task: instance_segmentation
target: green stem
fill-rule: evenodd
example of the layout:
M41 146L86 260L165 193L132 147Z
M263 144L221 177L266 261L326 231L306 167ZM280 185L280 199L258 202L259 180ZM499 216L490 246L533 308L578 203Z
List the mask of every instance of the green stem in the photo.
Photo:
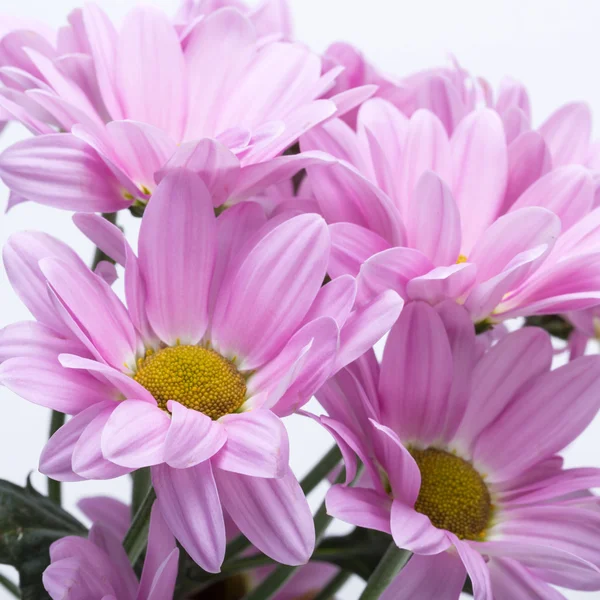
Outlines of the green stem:
M154 489L150 487L139 509L136 514L128 531L123 541L123 546L130 560L131 564L135 564L143 552L147 544L150 517L151 511L156 495Z
M301 487L305 495L307 495L314 490L321 481L339 464L342 459L341 452L336 444L327 453L300 482ZM251 546L250 542L242 534L233 540L227 545L226 554L226 559L232 559Z
M91 269L93 272L101 261L108 261L114 264L114 260L103 252L100 248L96 248L94 256L92 263ZM117 221L117 213L102 213L102 217L111 223L116 225Z
M329 582L314 598L314 600L330 600L334 597L335 593L341 589L351 576L351 572L347 571L342 571L329 581Z
M5 576L2 574L0 574L0 584L10 593L16 598L21 598L21 594L18 586Z
M398 574L408 562L412 555L412 553L406 550L398 548L393 541L369 579L366 587L359 599L360 600L377 600L383 593Z
M60 506L62 498L61 489L61 482L55 480L48 477L48 497ZM65 414L57 411L52 411L51 421L49 435L51 437L65 424Z
M132 518L135 516L143 502L151 486L151 475L150 468L146 467L137 470L132 473L132 493L131 514Z
M295 566L280 565L256 588L246 598L246 600L268 600L289 580L299 567ZM315 546L318 546L327 528L331 522L332 518L327 512L325 500L323 501L316 513L314 517L315 539ZM345 481L345 469L342 469L335 482L336 484Z

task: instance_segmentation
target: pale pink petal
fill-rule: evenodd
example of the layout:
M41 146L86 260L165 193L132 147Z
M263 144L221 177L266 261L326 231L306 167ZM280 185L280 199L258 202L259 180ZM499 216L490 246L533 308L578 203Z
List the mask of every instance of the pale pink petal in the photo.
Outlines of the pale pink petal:
M399 433L402 440L418 439L423 444L433 441L439 436L446 422L447 402L452 382L452 354L442 320L433 308L421 302L412 302L406 306L389 334L383 357L379 387L383 420Z
M327 493L326 500L327 512L333 517L350 524L391 534L390 522L391 506L392 502L390 498L383 494L370 489L357 487L353 488L335 484Z
M73 471L84 478L101 480L112 479L130 473L132 469L112 463L103 456L101 448L101 438L107 422L118 405L116 401L102 410L85 428L74 447L72 461Z
M21 357L11 358L0 364L0 383L15 393L29 401L68 414L76 414L97 403L103 402L114 395L113 389L87 373L70 371L62 367L57 358L45 357Z
M417 554L426 555L434 555L446 550L451 546L451 542L446 531L436 528L426 515L419 513L413 508L408 506L399 500L394 500L391 509L391 529L393 538L398 547L406 549Z
M126 258L125 241L123 233L118 227L99 215L94 214L78 213L73 216L73 221L80 231L108 256L113 259L121 266L125 266L126 262Z
M539 375L549 371L553 356L553 350L549 335L537 328L523 328L506 336L484 354L473 370L471 386L465 413L461 423L457 437L466 441L470 445L487 426L494 422L516 396Z
M461 242L461 232L460 215L449 188L439 176L430 171L426 171L415 184L414 190L410 203L410 209L407 219L407 245L420 251L436 265L450 265L456 262L460 252Z
M109 460L119 465L135 469L155 465L165 461L165 448L167 436L171 422L167 414L157 406L145 401L129 399L120 403L108 420L102 433L101 446L103 455Z
M225 203L230 197L240 176L240 166L238 158L226 147L219 142L211 139L203 139L197 142L188 142L180 145L156 176L156 180L160 182L169 171L177 169L185 169L197 173L204 182L212 197L213 206L218 207Z
M473 588L473 595L476 600L494 600L491 583L490 573L483 556L468 543L458 539L453 533L447 533L464 565L470 578Z
M168 344L182 343L195 344L203 337L208 324L208 298L215 258L216 230L211 197L202 180L195 174L179 170L165 177L153 195L144 216L140 230L139 247L139 265L146 284L146 311L150 324L161 340Z
M128 14L123 24L116 51L115 64L115 81L125 117L147 123L163 130L177 142L181 141L187 112L185 82L185 66L183 54L177 34L164 13L148 6L135 9Z
M462 251L468 256L473 246L482 233L496 218L503 202L507 177L507 149L502 124L497 114L491 110L486 109L472 113L463 119L452 136L451 143L451 151L454 177L452 183L452 190L462 218Z
M40 267L60 302L75 323L73 334L86 340L88 347L104 360L116 368L121 368L135 357L137 349L137 335L126 309L111 288L100 278L88 270L76 269L64 261L54 258L45 258L40 261ZM65 323L71 327L73 323Z
M557 110L540 126L539 131L544 138L551 152L554 166L559 166L564 164L583 163L585 159L588 146L590 142L591 126L591 113L589 107L582 103L570 103Z
M170 467L181 469L188 468L213 457L227 441L227 434L226 429L199 411L187 408L176 401L168 401L168 407L172 414L171 421L164 443L164 460Z
M592 208L595 188L591 174L583 167L574 165L557 168L539 179L528 188L514 203L511 210L516 210L528 206L542 206L556 214L561 220L561 230L564 232L586 215Z
M432 74L425 78L422 84L418 87L416 95L416 102L418 107L426 109L432 112L440 119L449 135L453 132L466 113L466 108L464 103L459 94L457 87L451 79L443 75Z
M538 577L516 560L498 557L489 561L488 566L495 600L565 600L565 596Z
M389 243L378 235L361 226L350 223L335 223L329 227L331 238L331 252L328 272L333 279L345 274L357 276L363 263L372 256L389 248Z
M532 131L527 131L516 138L508 147L508 177L503 207L503 211L507 211L521 195L536 181L550 171L552 166L550 154L547 145L539 133Z
M51 206L68 210L92 212L114 212L127 207L130 202L122 195L119 182L97 152L86 143L70 134L60 133L42 136L18 142L5 151L0 157L0 175L7 186L14 192L27 199Z
M334 318L340 328L345 323L354 305L357 288L355 279L349 275L342 275L321 287L310 309L305 318L305 324L322 316Z
M489 470L491 480L500 481L516 475L527 468L562 449L584 430L598 411L600 399L595 391L600 375L600 362L596 356L587 356L578 359L563 367L542 375L486 429L476 442L473 453L475 460L485 464ZM511 442L508 446L507 439Z
M415 194L415 189L422 175L428 171L434 171L442 180L449 181L451 165L450 145L446 131L443 125L436 115L426 110L418 110L412 115L408 128L400 164L391 166L399 169L398 176L400 183L399 198L401 213L406 217L409 213L411 205L418 201L419 196Z
M256 368L273 357L282 347L302 321L319 290L326 272L330 244L328 230L322 218L315 215L301 215L284 222L264 236L249 253L237 272L226 297L221 293L217 301L213 322L212 339L216 347L228 355L239 356L243 370ZM252 311L247 311L250 304L254 307Z
M131 509L129 505L109 496L96 496L94 497L84 497L77 502L78 509L92 522L101 522L107 527L111 528L114 533L122 540L125 536L131 523Z
M512 107L500 115L504 126L506 141L509 145L522 135L531 131L531 121L523 111L516 107ZM548 157L551 158L548 150Z
M243 534L260 550L278 562L291 565L305 564L314 551L315 535L311 512L306 499L293 473L289 468L283 477L276 479L269 479L246 476L219 470L215 474L222 502L229 515Z
M456 299L465 296L475 284L477 275L477 266L472 263L462 263L449 266L437 267L424 275L418 276L409 281L406 287L406 294L412 300L422 300L434 305L446 299Z
M113 403L109 401L97 403L80 412L59 429L49 440L44 447L40 456L39 468L40 472L58 481L80 481L84 479L73 471L72 462L73 450L82 433L94 418Z
M118 280L118 275L115 264L109 261L101 260L96 267L93 272L98 276L110 286L111 286Z
M173 469L165 464L152 467L152 480L157 496L158 505L168 527L193 560L205 570L212 573L219 572L224 557L226 540L223 513L210 461L206 461L188 469Z
M401 501L409 506L413 506L418 497L421 484L421 476L418 466L408 451L402 444L396 433L387 427L371 420L370 424L375 435L376 449L380 462L386 472L394 499Z
M516 107L522 110L529 119L531 115L531 111L530 102L527 90L522 83L509 77L505 77L501 80L498 92L498 96L495 107L497 112L501 114L512 107Z
M26 95L12 90L0 89L0 110L7 121L17 120L32 133L35 135L53 134L54 130L49 125L32 115L31 107L28 106L28 99ZM3 118L2 123L2 130L6 124ZM40 117L44 115L36 115Z
M213 460L213 467L253 477L280 477L287 473L289 460L289 443L286 430L281 420L268 410L257 409L244 413L226 415L219 420L219 424L224 428L227 440Z
M458 558L449 552L442 552L436 555L428 556L414 555L400 573L388 587L381 596L381 600L443 600L456 600L460 596L466 577L465 569Z
M160 566L156 569L151 588L146 600L160 600L171 597L174 593L178 573L179 561L179 548L174 548ZM142 600L143 596L138 591L138 599Z

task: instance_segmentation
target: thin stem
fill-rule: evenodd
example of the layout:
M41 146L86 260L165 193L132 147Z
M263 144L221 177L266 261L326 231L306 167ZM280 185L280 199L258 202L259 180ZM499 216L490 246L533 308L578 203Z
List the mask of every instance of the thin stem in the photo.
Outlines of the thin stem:
M128 531L123 541L123 546L130 560L131 564L135 564L143 552L147 544L150 517L151 511L156 495L154 489L150 487L139 509L136 514Z
M48 477L48 497L60 506L62 498L61 489L61 483ZM65 414L57 411L52 411L51 421L49 435L51 437L65 424Z
M142 504L151 486L151 477L150 468L146 467L137 470L132 473L132 492L131 515L133 519Z
M314 597L314 600L331 600L335 594L337 592L341 589L351 576L351 572L347 571L342 571L331 579L327 585Z
M114 264L114 260L103 252L100 248L96 248L94 256L92 263L91 269L93 272L101 261L108 261ZM117 212L113 213L102 213L102 217L111 223L116 225L117 221Z
M341 453L337 445L334 445L300 482L301 487L305 495L307 495L314 490L321 481L339 464L342 459ZM233 540L227 545L226 554L226 559L232 559L251 546L250 542L242 534Z
M372 573L362 594L359 600L377 600L408 562L412 555L410 551L398 548L394 542L392 542L373 573Z
M16 598L21 598L21 594L18 586L5 576L2 574L0 574L0 584L10 593Z

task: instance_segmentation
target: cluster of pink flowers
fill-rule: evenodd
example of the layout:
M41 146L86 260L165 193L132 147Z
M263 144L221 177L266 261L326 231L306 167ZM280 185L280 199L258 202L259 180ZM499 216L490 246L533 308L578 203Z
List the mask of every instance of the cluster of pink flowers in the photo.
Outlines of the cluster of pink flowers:
M105 257L91 268L61 240L36 231L13 234L3 249L4 267L14 290L35 319L9 325L0 332L0 383L29 401L71 416L45 444L38 469L54 481L107 480L150 468L149 532L142 571L135 571L121 543L130 526L129 507L93 498L82 507L94 523L87 537L69 536L54 542L42 582L52 600L159 600L179 598L180 549L209 577L222 570L231 534L245 536L254 555L289 566L306 565L276 596L280 600L312 597L338 574L338 567L309 561L320 541L305 494L290 467L285 417L297 413L316 420L331 433L342 453L345 478L326 493L328 515L389 537L390 550L368 582L364 599L457 600L468 580L476 600L559 599L556 587L600 591L600 503L591 490L600 486L600 468L564 468L559 452L582 432L600 410L600 356L582 356L600 326L600 146L591 140L591 116L586 104L564 105L536 129L525 86L509 78L496 91L457 64L402 76L382 74L349 44L334 44L321 56L295 40L286 0L268 0L251 9L239 0L185 0L173 18L151 8L135 8L118 28L99 7L91 3L69 14L68 24L55 33L36 23L0 22L0 122L19 121L33 134L0 154L0 177L10 191L9 208L29 201L76 212L72 220ZM567 364L554 369L550 322L559 323L569 336ZM115 221L124 209L142 219L136 251ZM314 395L327 413L315 417L302 409ZM253 587L271 576L268 570L249 571ZM372 347L387 335L381 361ZM123 295L111 286L122 277Z

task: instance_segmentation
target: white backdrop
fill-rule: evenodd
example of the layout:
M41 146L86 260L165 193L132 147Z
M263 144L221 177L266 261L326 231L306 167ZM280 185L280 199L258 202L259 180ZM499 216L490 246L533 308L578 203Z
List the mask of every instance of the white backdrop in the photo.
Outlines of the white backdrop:
M297 37L321 52L334 40L345 40L357 45L383 70L400 74L442 63L449 52L454 53L463 65L473 73L484 76L495 86L506 73L525 82L530 91L535 122L539 123L559 105L572 100L587 100L596 114L600 115L600 79L598 75L600 4L597 0L504 0L500 2L488 0L422 0L418 2L401 2L395 0L290 0L294 11ZM26 403L5 389L0 389L0 454L3 458L0 468L0 477L22 485L28 473L34 472L33 481L42 490L46 484L37 470L37 462L49 426L49 410ZM32 205L22 205L0 219L0 245L15 231L30 229L50 232L91 258L92 248L70 222L70 214ZM292 444L292 466L299 477L305 474L332 442L314 423L293 417L288 421ZM0 0L0 14L40 19L52 26L61 26L69 11L81 3L76 0ZM126 478L105 482L87 482L63 486L66 508L76 511L75 504L81 496L106 494L128 501L130 486ZM600 418L565 453L568 466L599 465ZM30 317L8 285L5 273L0 270L0 326ZM114 19L119 19L134 4L134 0L97 0ZM0 137L0 150L27 134L20 127L12 126ZM339 595L344 600L355 600L361 588L361 582L353 579ZM149 2L173 13L177 0L156 0ZM598 598L596 593L569 592L564 593L570 599ZM124 219L127 230L135 235L139 224L129 217ZM5 207L7 196L6 188L0 184L0 212ZM317 506L322 497L322 488L310 499ZM2 567L2 571L16 578L13 570ZM0 600L11 598L0 588ZM347 528L336 524L335 529L342 533Z

